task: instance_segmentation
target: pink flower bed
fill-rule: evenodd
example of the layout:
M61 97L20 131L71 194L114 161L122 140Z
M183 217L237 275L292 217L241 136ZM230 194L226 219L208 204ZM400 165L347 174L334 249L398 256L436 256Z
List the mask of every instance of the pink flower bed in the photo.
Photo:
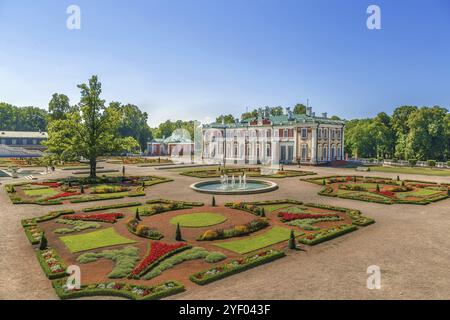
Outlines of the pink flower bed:
M284 221L289 221L303 219L318 219L328 217L339 217L339 215L337 214L294 214L286 212L281 212L277 215Z
M100 213L98 214L77 214L63 217L64 219L73 220L96 221L103 222L114 223L120 218L124 218L124 214L120 213Z

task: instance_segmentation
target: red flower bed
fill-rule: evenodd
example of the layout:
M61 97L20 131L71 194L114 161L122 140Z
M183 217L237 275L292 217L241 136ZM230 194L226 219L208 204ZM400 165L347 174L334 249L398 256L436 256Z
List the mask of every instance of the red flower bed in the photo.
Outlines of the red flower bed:
M294 214L286 212L281 212L277 215L284 221L289 221L301 219L316 219L328 217L339 217L339 215L337 214Z
M353 177L349 176L347 176L346 179L346 181L352 181L353 179Z
M61 183L57 182L33 182L32 185L44 186L53 187L51 188L56 188L61 186Z
M64 219L73 220L96 221L103 222L114 223L120 218L124 218L124 214L120 213L100 213L98 214L77 214L63 217Z
M188 245L185 243L168 244L157 241L151 243L150 251L146 257L134 268L130 275L132 277L139 276L143 272L153 263L163 256L177 249L178 249Z
M79 195L81 195L81 193L77 192L62 192L64 193L57 194L57 195L46 198L46 200L52 200L67 197Z
M390 197L395 197L395 193L391 191L381 191L377 193L379 193L379 194Z

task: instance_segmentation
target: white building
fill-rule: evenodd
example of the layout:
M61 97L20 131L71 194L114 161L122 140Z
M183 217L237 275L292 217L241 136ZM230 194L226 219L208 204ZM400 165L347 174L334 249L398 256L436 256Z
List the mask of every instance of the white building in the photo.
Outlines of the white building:
M295 163L314 165L345 159L344 146L344 121L329 119L325 113L320 117L315 116L311 108L307 108L307 114L293 114L288 107L285 114L278 116L271 116L268 109L259 111L258 117L239 121L231 124L213 123L202 127L202 159L211 162L266 164Z

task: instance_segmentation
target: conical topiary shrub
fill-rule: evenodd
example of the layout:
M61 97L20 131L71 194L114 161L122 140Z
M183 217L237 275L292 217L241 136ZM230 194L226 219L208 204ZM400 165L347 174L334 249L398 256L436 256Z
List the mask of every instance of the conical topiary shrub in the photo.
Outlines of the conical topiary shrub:
M216 201L214 195L212 198L212 206L215 207L216 205Z
M322 185L324 185L325 187L326 183L325 179L324 178L322 181Z
M397 177L397 181L400 181L400 178L398 174Z
M136 220L141 221L140 212L139 214L139 210L140 209L136 208L135 217Z
M380 187L378 183L376 186L376 191L379 192L380 192Z
M181 224L177 223L177 226L175 238L176 241L183 241L183 239L181 233L180 225Z
M84 194L84 186L85 185L81 184L80 189L80 193L83 194Z
M291 230L290 237L288 244L289 249L296 249L296 242L294 230Z
M260 213L261 218L262 217L266 217L265 213L265 209L263 208L261 208Z
M40 240L39 246L39 250L43 250L47 249L48 243L48 242L46 238L44 233L43 233Z

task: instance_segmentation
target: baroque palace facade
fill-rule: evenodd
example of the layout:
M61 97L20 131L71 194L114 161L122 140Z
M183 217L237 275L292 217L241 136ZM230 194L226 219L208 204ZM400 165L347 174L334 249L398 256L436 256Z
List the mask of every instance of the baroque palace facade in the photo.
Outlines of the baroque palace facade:
M332 161L345 159L344 146L344 130L345 122L328 118L326 112L319 118L308 106L306 114L294 114L288 107L285 114L278 116L271 116L268 109L259 109L257 118L241 120L236 119L235 123L230 124L220 123L214 123L202 126L202 160L207 161L225 163L239 163L262 164L270 165L296 163L308 165L315 165Z

